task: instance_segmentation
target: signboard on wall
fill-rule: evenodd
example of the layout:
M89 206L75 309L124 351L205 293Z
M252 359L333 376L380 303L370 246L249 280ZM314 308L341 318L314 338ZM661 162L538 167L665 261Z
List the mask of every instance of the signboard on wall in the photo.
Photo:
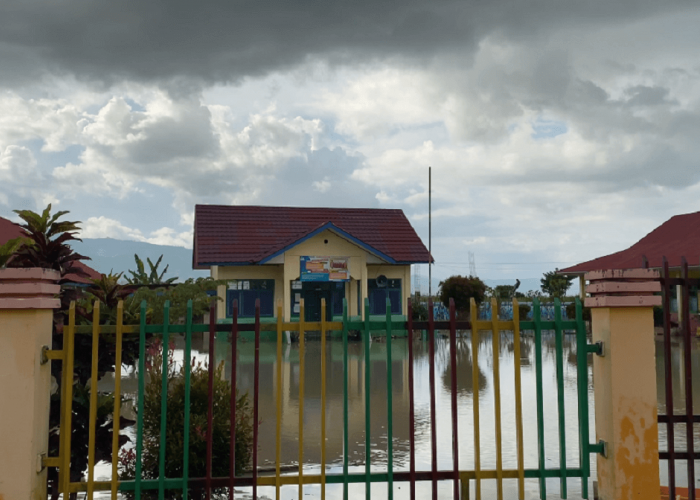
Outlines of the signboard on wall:
M349 257L314 256L300 256L300 280L305 281L328 282L349 281L350 277L349 266Z

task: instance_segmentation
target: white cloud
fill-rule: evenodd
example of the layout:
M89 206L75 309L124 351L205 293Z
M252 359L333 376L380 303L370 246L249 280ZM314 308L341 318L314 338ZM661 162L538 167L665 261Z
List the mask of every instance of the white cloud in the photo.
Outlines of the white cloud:
M82 229L80 233L80 238L107 238L133 240L160 245L179 246L188 248L192 247L193 236L192 231L178 232L166 226L151 232L147 237L138 229L128 227L116 220L101 216L99 217L91 217L82 224Z

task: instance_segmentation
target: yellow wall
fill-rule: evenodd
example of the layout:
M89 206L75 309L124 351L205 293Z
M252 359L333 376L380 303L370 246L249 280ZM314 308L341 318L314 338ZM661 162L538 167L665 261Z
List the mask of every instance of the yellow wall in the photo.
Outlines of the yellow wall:
M348 300L350 315L362 315L362 305L357 305L357 286L361 286L362 304L368 295L367 280L384 274L388 279L402 279L402 310L405 315L408 299L411 289L410 276L410 265L368 264L368 260L377 261L375 257L360 247L331 231L327 230L295 246L283 254L284 264L270 264L247 266L211 267L212 278L225 280L244 279L275 279L275 301L283 300L285 320L289 320L291 313L291 282L300 279L300 256L327 256L348 257L351 280L346 286L345 293ZM217 294L225 299L227 287L220 286ZM225 319L225 307L219 307L218 319Z

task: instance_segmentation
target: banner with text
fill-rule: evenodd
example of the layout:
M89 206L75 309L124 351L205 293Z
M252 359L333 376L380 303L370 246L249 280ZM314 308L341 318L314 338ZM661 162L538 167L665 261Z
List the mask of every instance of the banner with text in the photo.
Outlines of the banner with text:
M349 266L349 257L314 256L300 256L300 281L321 281L325 282L330 281L347 281L350 279Z

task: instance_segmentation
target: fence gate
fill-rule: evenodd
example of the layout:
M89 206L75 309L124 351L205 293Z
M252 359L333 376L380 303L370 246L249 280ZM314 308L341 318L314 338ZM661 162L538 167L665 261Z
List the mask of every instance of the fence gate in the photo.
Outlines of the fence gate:
M494 481L498 499L503 498L503 480L516 481L519 499L525 498L525 480L536 480L540 498L547 499L547 480L557 479L560 498L566 498L570 481L579 481L582 498L589 498L590 454L602 451L600 445L590 444L588 355L597 349L588 343L579 300L574 319L562 319L562 306L556 299L554 320L542 321L541 304L535 299L532 320L520 319L518 303L513 300L513 319L478 319L476 305L472 303L470 319L458 319L451 300L448 321L434 321L430 304L428 321L413 321L410 300L405 321L394 321L388 300L385 316L370 316L366 300L363 318L350 318L345 303L342 321L326 321L324 301L320 322L304 322L303 302L298 321L284 322L280 302L275 319L261 323L258 301L253 322L240 321L235 301L231 324L217 324L215 308L208 324L193 324L191 302L183 319L170 321L170 307L166 302L162 324L147 324L147 304L141 304L139 325L123 325L123 305L118 306L115 325L100 325L99 302L95 304L92 325L77 325L73 304L65 332L63 353L51 352L50 359L63 362L60 454L46 462L59 470L59 488L65 500L71 493L86 491L86 498L235 498L243 487L256 499L260 487L272 487L276 498L306 498L303 491L311 486L325 499L327 486L335 485L347 500L351 485L364 484L365 498L416 498L416 485L429 484L434 500L438 495L438 483L448 482L452 498L468 498L471 483L479 500L484 482ZM237 434L243 411L255 422L270 416L260 414L260 371L261 331L276 337L276 366L282 366L286 331L298 336L298 422L286 422L282 411L284 375L280 368L274 374L276 418L275 464L271 475L258 471L259 425L252 425L250 468L246 473L236 466L236 445L248 437ZM395 335L427 330L427 362L429 366L429 414L430 451L417 450L415 351L418 342L407 341L407 365L409 440L407 462L395 463L392 389L392 352ZM304 398L309 332L320 332L320 353L327 353L327 332L335 332L342 344L342 459L328 464L327 449L327 356L322 355L319 367L320 401L310 408ZM89 435L87 475L79 481L70 481L72 425L81 417L74 403L77 387L72 381L76 334L92 336L92 378L86 390L90 397L86 428ZM98 413L104 411L104 395L98 392L98 356L106 342L114 348L115 382L111 423L116 427L111 444L112 463L101 466L111 468L111 480L97 480L94 473L101 454L96 440ZM216 333L236 339L242 331L253 333L252 394L246 406L236 397L238 341L225 344L231 359L230 375L221 373L215 362ZM437 437L438 422L436 416L436 343L446 347L451 370L449 380L449 422L452 434L450 467L439 467ZM133 440L127 454L118 440L122 395L121 387L123 346L127 340L138 344L138 354L133 373L139 380L135 397L136 423L129 431ZM370 394L377 389L370 363L371 336L380 333L385 344L387 415L381 447L371 435L372 409ZM468 435L458 434L460 419L456 357L458 334L462 342L472 343L472 432ZM578 433L578 466L567 466L564 363L575 365ZM536 391L536 421L526 426L523 420L521 335L525 332L534 339L534 366ZM180 370L175 369L169 346L174 335L182 335L184 361L192 358L192 335L208 332L208 375L200 381L197 366L185 361ZM364 384L364 458L351 460L348 449L359 438L349 432L349 385ZM311 412L319 412L321 460L312 471L304 468L304 419ZM549 456L545 446L545 398L556 399L558 453ZM282 468L281 443L282 425L297 429L298 459L292 469ZM543 335L547 331L554 332L555 390L546 394L542 357L552 355L551 347L545 350ZM513 332L514 371L502 374L498 356L503 331ZM505 376L513 378L515 406L514 420L507 422L502 417L501 386ZM349 370L350 332L361 339L365 373ZM484 406L480 400L479 369L493 373L493 407ZM537 464L525 464L524 434L537 436ZM575 360L564 360L565 331L575 334ZM495 468L482 468L481 449L493 446L496 459ZM479 358L479 346L490 341L494 354L490 365ZM503 444L503 427L515 428L516 442ZM416 463L417 454L430 455L430 468L419 469ZM671 419L693 422L692 412L683 417L660 417L672 430ZM494 443L482 442L485 428L494 429ZM228 428L222 429L216 422L222 411L227 416ZM459 457L472 456L474 467L466 470ZM179 453L174 459L165 446L175 441ZM680 455L671 448L668 453L670 468ZM214 452L228 451L225 461L213 460ZM503 468L504 457L517 464L515 468ZM120 453L132 461L118 465ZM181 406L172 406L176 396L182 398ZM207 407L198 415L196 408L204 403ZM202 402L197 393L201 389L206 395ZM494 298L492 311L500 310ZM665 280L666 289L675 281ZM228 384L218 383L228 376ZM385 458L378 462L377 452Z
M697 296L700 279L689 278L687 259L682 258L680 271L673 278L669 268L668 260L664 256L662 273L660 278L662 293L664 388L665 396L664 401L665 413L659 413L658 420L660 429L665 429L667 450L659 452L659 459L667 461L668 485L669 498L675 499L679 495L694 500L698 493L695 488L696 479L695 460L700 458L700 452L695 452L694 437L694 424L700 422L700 415L694 414L693 395L692 353L696 348L698 331L693 331L690 310L691 287ZM674 359L674 335L679 340L682 353L681 360ZM675 486L679 482L679 475L686 476L688 489ZM675 293L677 313L672 315L671 302ZM675 461L686 461L685 466L679 470ZM674 378L674 360L678 368ZM678 388L674 390L674 380ZM677 424L683 425L679 430ZM649 266L645 259L645 267ZM663 441L660 445L660 451L663 445ZM684 400L680 402L675 399Z

